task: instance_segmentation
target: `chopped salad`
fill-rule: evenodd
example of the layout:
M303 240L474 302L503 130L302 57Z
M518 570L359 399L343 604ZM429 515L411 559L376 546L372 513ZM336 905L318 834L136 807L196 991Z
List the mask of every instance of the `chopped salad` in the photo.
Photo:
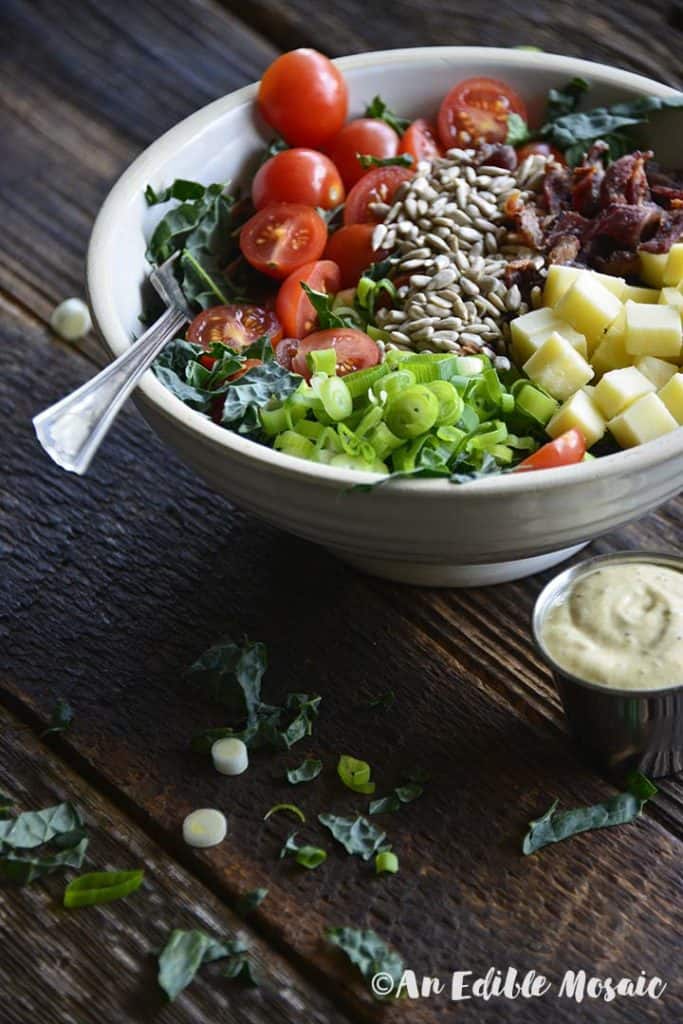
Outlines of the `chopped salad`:
M666 107L683 107L683 95L643 98L585 111L589 83L577 79L549 93L545 124L531 126L523 99L504 82L482 77L456 82L437 110L409 123L376 96L361 116L348 120L348 93L342 74L325 56L305 48L282 55L264 73L258 96L259 113L275 134L245 195L226 185L177 180L160 191L148 185L147 203L167 205L148 242L147 259L157 265L175 253L179 285L196 314L183 337L170 342L155 364L155 374L181 401L231 430L297 458L381 475L442 476L458 483L485 474L564 466L659 437L683 424L683 173L658 166L652 152L633 149L628 132Z

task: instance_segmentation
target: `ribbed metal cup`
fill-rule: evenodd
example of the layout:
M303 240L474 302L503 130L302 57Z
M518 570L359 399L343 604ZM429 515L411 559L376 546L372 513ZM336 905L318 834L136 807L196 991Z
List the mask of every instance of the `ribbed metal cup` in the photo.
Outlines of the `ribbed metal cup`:
M537 598L532 617L532 628L537 648L552 670L570 728L576 740L601 767L616 774L637 768L652 777L670 775L683 769L683 665L680 680L656 690L621 690L589 682L568 672L552 658L542 641L543 624L550 608L567 593L575 581L601 566L634 563L655 564L683 572L683 557L650 551L631 551L594 557L569 568L551 580Z

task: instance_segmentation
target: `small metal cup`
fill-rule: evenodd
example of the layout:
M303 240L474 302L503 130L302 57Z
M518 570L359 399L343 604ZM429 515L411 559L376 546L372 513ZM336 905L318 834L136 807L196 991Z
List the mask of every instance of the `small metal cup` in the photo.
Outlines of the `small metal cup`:
M683 668L680 682L655 690L621 690L589 682L568 672L551 657L542 640L542 627L549 609L566 594L575 580L606 564L649 563L683 571L683 558L651 551L634 551L599 556L585 560L564 571L550 581L537 598L532 617L532 630L538 650L552 670L570 728L576 740L600 767L617 775L637 768L651 777L667 776L683 769Z

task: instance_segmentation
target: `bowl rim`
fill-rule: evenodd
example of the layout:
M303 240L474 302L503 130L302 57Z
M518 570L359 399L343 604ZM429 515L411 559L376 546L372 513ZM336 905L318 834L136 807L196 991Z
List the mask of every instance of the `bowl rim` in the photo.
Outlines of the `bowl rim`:
M116 358L132 343L118 316L109 282L114 253L114 239L122 205L141 192L178 146L179 136L196 136L219 116L255 99L259 83L253 83L218 98L174 125L147 147L119 177L104 200L93 226L86 257L86 286L94 324L107 351ZM527 473L508 473L472 480L466 488L455 487L445 478L392 480L390 493L427 494L433 498L458 495L459 500L478 499L491 493L503 498L522 493L539 492L614 477L651 468L683 454L683 427L641 446L575 465ZM245 461L260 463L264 469L305 484L316 484L336 489L383 480L379 475L313 463L279 452L219 426L175 397L149 370L142 378L134 395L193 438ZM334 61L342 71L393 64L447 61L452 64L460 56L481 61L483 70L504 61L522 68L554 70L560 75L600 78L600 83L648 91L662 96L679 94L679 90L642 75L592 61L550 53L490 47L435 46L374 51L338 58Z
M597 683L575 674L563 666L551 655L542 638L543 626L549 611L557 602L567 595L576 581L589 575L603 565L645 564L671 568L683 575L683 556L671 551L658 551L650 549L630 549L623 551L615 551L582 559L557 573L546 583L535 600L531 615L531 633L537 651L556 677L560 677L581 688L606 695L606 699L623 698L648 700L683 693L683 681L649 689L619 688Z

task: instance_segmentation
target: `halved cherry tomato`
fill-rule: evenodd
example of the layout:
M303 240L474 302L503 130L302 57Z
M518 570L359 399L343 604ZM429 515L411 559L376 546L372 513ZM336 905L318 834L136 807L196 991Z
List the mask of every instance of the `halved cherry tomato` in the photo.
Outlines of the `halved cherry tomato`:
M387 255L385 251L375 251L372 247L373 224L353 224L337 229L330 237L324 253L325 260L330 260L337 264L341 272L341 288L350 288L356 285L364 270Z
M344 209L343 220L345 225L364 223L377 222L382 219L373 213L369 208L371 204L382 202L391 205L395 193L399 186L414 175L414 171L405 167L395 166L377 167L370 170L354 185L348 195Z
M374 156L380 158L394 157L398 153L399 136L385 121L373 118L360 118L351 121L329 142L326 151L337 168L347 189L351 188L366 172L357 158L358 154Z
M341 178L335 166L327 156L312 149L292 148L278 153L261 165L252 182L252 201L257 210L269 205L282 202L303 204L330 210L344 201L345 191Z
M278 203L259 211L244 224L240 233L240 248L246 260L256 269L274 278L283 279L300 266L321 257L327 240L327 227L323 219L311 207L290 203Z
M582 460L586 451L586 443L582 434L578 429L574 428L567 431L551 442L544 445L531 455L525 459L516 467L517 471L523 471L553 468L575 464Z
M412 155L415 161L424 160L431 160L442 155L442 150L437 138L436 126L424 118L420 118L411 123L402 136L399 145L399 153Z
M552 156L554 160L561 164L566 165L566 161L563 153L558 149L545 142L539 141L524 144L517 151L518 164L531 155Z
M275 348L275 357L277 362L286 369L292 371L292 361L298 350L299 342L297 339L285 338L279 342Z
M307 378L311 377L306 357L310 351L332 348L336 350L337 364L337 375L343 376L354 371L377 364L380 360L380 351L378 345L362 331L350 328L332 328L316 332L303 339L299 344L296 354L292 360L292 370Z
M247 348L261 337L267 336L274 347L281 338L283 333L281 325L276 315L260 306L247 304L232 304L212 307L198 314L189 325L186 335L188 342L200 345L208 351L212 343L221 343L239 352ZM200 361L207 367L211 356L203 356Z
M294 271L280 286L275 305L277 315L287 337L302 338L316 329L317 323L317 316L313 305L301 286L303 281L314 291L334 294L339 290L341 277L339 267L329 259L308 263Z
M342 74L326 56L312 49L300 48L284 54L272 63L262 77L258 95L258 106L263 118L291 145L318 148L339 132L347 116L348 104L348 90Z
M227 378L231 382L235 382L247 373L251 369L256 366L262 365L262 360L255 358L247 358L244 362L239 370Z
M516 113L527 122L527 112L523 101L511 88L501 81L484 77L465 79L450 90L442 102L438 116L438 130L440 142L445 149L464 146L468 147L482 142L501 143L507 138L509 114Z

